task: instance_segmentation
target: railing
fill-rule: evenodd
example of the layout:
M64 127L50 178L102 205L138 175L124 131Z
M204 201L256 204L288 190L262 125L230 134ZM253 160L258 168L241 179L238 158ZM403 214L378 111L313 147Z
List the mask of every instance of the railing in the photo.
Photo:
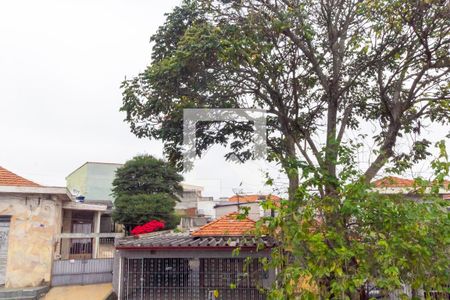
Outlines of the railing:
M58 246L57 244L58 253L55 258L60 260L69 259L86 259L109 258L113 258L115 241L124 235L123 233L62 233L57 236Z
M265 273L256 260L248 265L248 270L244 271L244 259L225 258L219 259L199 259L198 264L183 258L140 258L138 259L123 259L120 291L120 299L129 300L158 300L173 299L186 300L191 299L210 300L214 299L233 300L262 300L266 299L265 295L259 288Z

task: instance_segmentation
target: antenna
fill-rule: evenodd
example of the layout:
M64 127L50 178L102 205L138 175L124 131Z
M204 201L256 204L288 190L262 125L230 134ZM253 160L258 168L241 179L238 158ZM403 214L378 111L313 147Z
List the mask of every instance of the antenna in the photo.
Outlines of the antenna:
M243 193L242 182L240 182L239 187L233 188L232 189L233 193L237 196L238 204L238 210L240 206L240 195L244 194Z

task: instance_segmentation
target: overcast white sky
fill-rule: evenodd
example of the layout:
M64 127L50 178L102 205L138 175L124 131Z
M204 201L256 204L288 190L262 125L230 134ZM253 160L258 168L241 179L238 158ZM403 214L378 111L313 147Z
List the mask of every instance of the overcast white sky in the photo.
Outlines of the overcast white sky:
M147 0L6 0L0 2L0 165L36 182L46 185L65 185L65 176L86 161L116 162L122 163L137 154L146 153L162 157L162 145L156 141L140 140L130 133L128 125L123 122L124 114L119 112L122 98L119 86L125 76L131 77L142 71L149 63L151 49L149 38L164 21L164 13L171 11L182 0L167 0L163 1ZM219 197L233 194L232 189L242 184L242 189L248 193L271 190L263 185L267 165L258 161L241 166L224 162L221 149L215 146L201 161L197 161L194 171L185 176L186 182L205 186L205 195ZM442 139L449 130L438 126L425 132L433 140ZM427 161L416 168L420 175L430 169ZM366 151L358 161L363 162L370 158ZM285 179L281 176L276 187L284 187Z
M146 152L162 158L162 148L160 143L140 140L130 133L128 125L123 122L124 114L118 111L121 104L120 84L126 75L130 77L142 71L149 62L151 48L148 39L164 21L164 14L181 2L177 0L156 1L152 0L72 0L0 1L0 165L29 179L45 185L65 185L65 176L86 161L117 162L122 163L137 154ZM232 188L243 182L244 192L256 192L263 189L262 163L255 163L245 166L238 166L224 162L219 149L208 153L192 173L186 176L186 182L205 185L205 195L228 196L232 194Z

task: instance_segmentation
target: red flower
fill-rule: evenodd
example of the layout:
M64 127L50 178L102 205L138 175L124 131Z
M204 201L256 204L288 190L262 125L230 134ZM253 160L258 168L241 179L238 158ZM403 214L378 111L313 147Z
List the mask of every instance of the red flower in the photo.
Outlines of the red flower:
M141 234L148 233L160 230L165 228L165 223L160 221L154 220L151 221L143 225L139 225L134 228L131 230L131 234L133 235L137 235Z

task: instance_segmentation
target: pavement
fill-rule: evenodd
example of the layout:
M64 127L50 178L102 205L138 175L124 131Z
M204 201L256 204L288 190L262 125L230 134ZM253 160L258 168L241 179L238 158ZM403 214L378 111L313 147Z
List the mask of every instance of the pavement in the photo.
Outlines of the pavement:
M82 299L89 300L104 300L112 292L113 288L111 283L107 283L105 284L81 285L77 285L56 287L52 287L49 292L45 295L44 300L78 300Z

